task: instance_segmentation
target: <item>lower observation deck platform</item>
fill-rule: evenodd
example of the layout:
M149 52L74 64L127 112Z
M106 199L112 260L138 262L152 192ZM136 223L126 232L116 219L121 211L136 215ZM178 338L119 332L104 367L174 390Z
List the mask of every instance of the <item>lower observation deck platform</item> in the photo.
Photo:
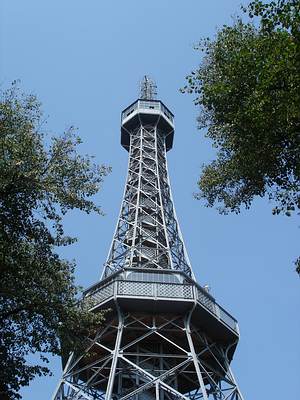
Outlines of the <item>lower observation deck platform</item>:
M117 303L123 311L145 312L154 314L167 313L185 314L192 309L192 320L193 325L206 332L210 338L228 345L232 344L232 355L239 337L239 331L237 321L226 311L220 306L210 294L194 281L181 272L161 270L139 270L135 268L121 270L108 278L87 289L84 294L84 298L91 303L91 309L95 311L99 309L115 309Z

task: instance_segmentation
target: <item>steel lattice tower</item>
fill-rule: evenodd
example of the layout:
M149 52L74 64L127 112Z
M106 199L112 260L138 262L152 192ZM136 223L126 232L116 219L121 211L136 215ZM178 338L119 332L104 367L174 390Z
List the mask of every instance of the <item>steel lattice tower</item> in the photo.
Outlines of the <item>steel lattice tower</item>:
M155 99L156 85L146 76L142 82L140 98L122 112L121 123L121 143L129 153L128 174L119 218L101 281L86 290L83 301L89 301L94 312L109 308L105 325L100 327L95 337L87 338L86 352L82 354L71 354L65 363L63 375L53 398L57 400L109 399L120 400L157 400L202 399L243 400L231 370L230 365L239 337L237 321L219 305L211 295L196 282L186 252L173 205L168 175L166 152L172 148L174 131L173 115L161 101Z

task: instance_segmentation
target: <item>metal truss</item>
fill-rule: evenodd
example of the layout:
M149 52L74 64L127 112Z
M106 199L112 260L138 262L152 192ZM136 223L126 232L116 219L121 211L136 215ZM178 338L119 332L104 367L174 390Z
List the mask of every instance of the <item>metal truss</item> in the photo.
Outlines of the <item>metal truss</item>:
M243 400L229 365L233 355L239 336L236 320L232 317L207 293L196 283L184 245L174 208L168 174L166 151L171 148L174 133L173 114L159 101L155 101L147 94L148 101L139 100L122 112L121 134L123 146L129 150L128 173L119 218L101 281L86 291L83 301L91 299L94 313L109 307L106 323L100 327L94 338L88 337L84 352L71 354L64 368L63 374L52 400Z
M93 340L89 339L89 345L84 354L78 355L72 354L67 362L62 379L52 400L90 400L94 399L109 400L196 400L200 399L209 400L243 400L230 368L226 348L208 338L205 334L190 323L191 311L184 315L159 315L131 313L124 313L119 309L110 322L100 329Z
M166 156L166 134L159 129L156 124L143 125L141 121L138 127L130 132L130 143L128 173L120 215L102 278L106 278L111 274L125 267L152 268L158 268L178 270L193 278L193 276L174 209L168 175Z

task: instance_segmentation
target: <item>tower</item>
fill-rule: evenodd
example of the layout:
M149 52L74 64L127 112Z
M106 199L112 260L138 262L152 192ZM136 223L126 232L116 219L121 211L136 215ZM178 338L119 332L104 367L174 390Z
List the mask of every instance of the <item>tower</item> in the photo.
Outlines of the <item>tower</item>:
M128 172L120 214L101 280L85 291L83 301L88 301L93 311L108 310L105 324L100 327L95 337L88 338L86 352L79 354L71 354L64 366L64 371L53 400L90 400L94 399L117 400L156 400L203 399L242 400L242 396L232 373L230 365L239 337L237 321L202 287L195 280L185 248L173 205L168 174L166 154L172 147L174 132L174 115L160 100L156 100L156 85L146 76L141 83L140 98L123 111L121 117L121 144L129 153Z

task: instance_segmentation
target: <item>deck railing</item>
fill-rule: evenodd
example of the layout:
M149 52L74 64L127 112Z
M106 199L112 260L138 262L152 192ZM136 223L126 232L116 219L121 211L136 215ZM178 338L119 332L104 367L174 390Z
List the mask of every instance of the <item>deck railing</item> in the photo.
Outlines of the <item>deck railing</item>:
M90 291L86 292L85 298L89 300L93 308L113 297L137 297L184 300L192 301L196 300L199 304L207 310L233 330L238 333L238 328L237 321L217 303L213 299L206 291L197 285L176 283L146 282L133 281L129 280L116 279L110 281L103 285L99 285Z
M121 115L122 122L130 116L134 111L138 110L142 112L143 110L147 110L147 111L151 110L161 112L172 124L174 118L172 114L162 102L158 101L137 100L136 102L131 105L122 112L122 117Z

